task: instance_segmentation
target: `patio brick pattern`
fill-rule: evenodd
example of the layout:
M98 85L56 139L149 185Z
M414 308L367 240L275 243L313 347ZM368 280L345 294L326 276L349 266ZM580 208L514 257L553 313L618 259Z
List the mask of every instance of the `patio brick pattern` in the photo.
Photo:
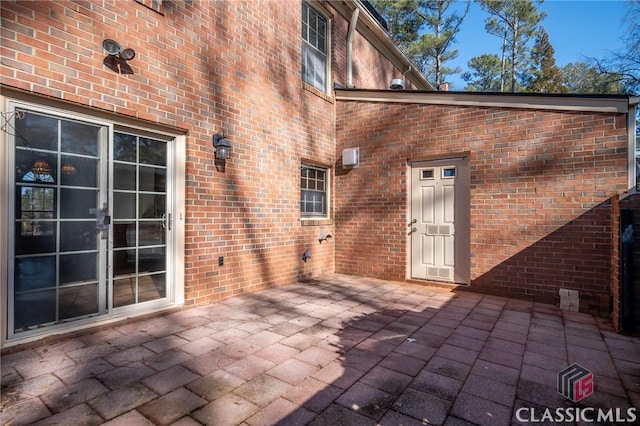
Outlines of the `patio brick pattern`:
M556 306L462 291L334 274L308 282L238 296L221 302L66 339L2 356L2 424L19 425L27 424L192 425L384 425L455 424L506 425L517 423L514 412L519 408L593 407L626 409L640 405L640 338L616 334L606 319L560 310ZM576 361L595 375L595 392L575 405L556 391L556 373Z

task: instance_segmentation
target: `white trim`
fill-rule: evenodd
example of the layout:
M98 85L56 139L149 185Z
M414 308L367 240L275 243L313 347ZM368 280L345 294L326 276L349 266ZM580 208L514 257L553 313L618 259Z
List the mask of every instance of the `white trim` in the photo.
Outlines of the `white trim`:
M184 289L184 283L185 273L184 269L185 247L185 217L186 169L186 136L180 135L175 137L174 145L173 166L173 203L172 207L173 213L173 256L176 260L172 262L174 291L173 292L173 302L177 305L183 305L185 300Z
M311 168L325 172L325 183L326 211L326 215L303 215L301 207L299 208L300 222L308 221L327 220L331 218L331 185L332 179L331 174L333 169L327 166L317 165L307 162L301 161L300 170L304 168ZM299 187L298 205L302 200L302 188Z
M573 96L554 96L519 94L504 94L461 92L433 92L411 91L369 90L335 89L335 99L343 101L355 101L441 105L488 107L545 110L595 112L614 113L628 113L630 109L630 98L621 96L603 97Z
M0 348L5 346L7 326L7 322L8 280L8 252L9 248L8 231L9 203L5 201L0 204L0 310ZM9 163L9 139L7 131L0 131L0 164L4 165L0 169L0 193L8 194L10 177L9 168L5 166ZM8 99L0 94L0 111L3 115L0 125L6 125L5 121L4 114L8 112ZM9 199L7 194L7 200Z

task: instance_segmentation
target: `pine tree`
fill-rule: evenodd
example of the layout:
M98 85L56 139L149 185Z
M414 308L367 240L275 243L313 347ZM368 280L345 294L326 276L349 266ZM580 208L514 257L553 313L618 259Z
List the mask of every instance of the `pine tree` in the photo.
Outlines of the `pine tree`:
M502 47L501 91L506 91L508 79L509 91L516 92L518 88L518 80L528 68L527 63L528 54L527 43L535 33L538 25L544 18L546 14L537 10L533 0L478 0L481 7L491 15L485 22L486 31L501 38L503 42ZM536 4L541 4L544 0L536 0Z
M529 73L526 78L527 81L526 90L531 92L542 93L568 93L568 88L564 86L562 72L560 68L556 65L554 56L555 51L549 41L549 36L545 29L541 27L538 32L537 38L531 52L531 67Z
M463 13L459 14L454 11L457 2L453 0L420 0L416 1L404 0L372 0L372 4L381 15L387 20L391 37L405 53L409 56L432 83L437 87L446 80L446 76L460 73L460 68L448 68L445 64L458 56L458 50L452 48L461 25L469 10L471 0L466 0L466 5Z
M464 72L461 77L467 84L465 91L500 92L500 83L501 61L497 54L484 54L473 58L467 64L472 71Z

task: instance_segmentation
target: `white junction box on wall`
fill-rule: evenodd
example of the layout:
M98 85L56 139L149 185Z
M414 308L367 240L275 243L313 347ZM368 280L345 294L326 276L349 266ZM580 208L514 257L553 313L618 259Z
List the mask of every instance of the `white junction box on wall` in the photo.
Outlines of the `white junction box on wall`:
M342 159L342 163L343 167L350 167L355 168L359 167L359 148L348 148L343 150Z

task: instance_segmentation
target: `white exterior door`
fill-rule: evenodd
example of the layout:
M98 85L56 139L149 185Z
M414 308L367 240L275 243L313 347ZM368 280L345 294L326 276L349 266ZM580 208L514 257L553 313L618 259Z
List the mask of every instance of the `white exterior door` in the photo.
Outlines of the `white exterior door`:
M411 254L411 278L417 279L464 283L468 283L469 268L468 239L468 167L465 159L453 159L416 163L412 165L411 217L409 227Z

